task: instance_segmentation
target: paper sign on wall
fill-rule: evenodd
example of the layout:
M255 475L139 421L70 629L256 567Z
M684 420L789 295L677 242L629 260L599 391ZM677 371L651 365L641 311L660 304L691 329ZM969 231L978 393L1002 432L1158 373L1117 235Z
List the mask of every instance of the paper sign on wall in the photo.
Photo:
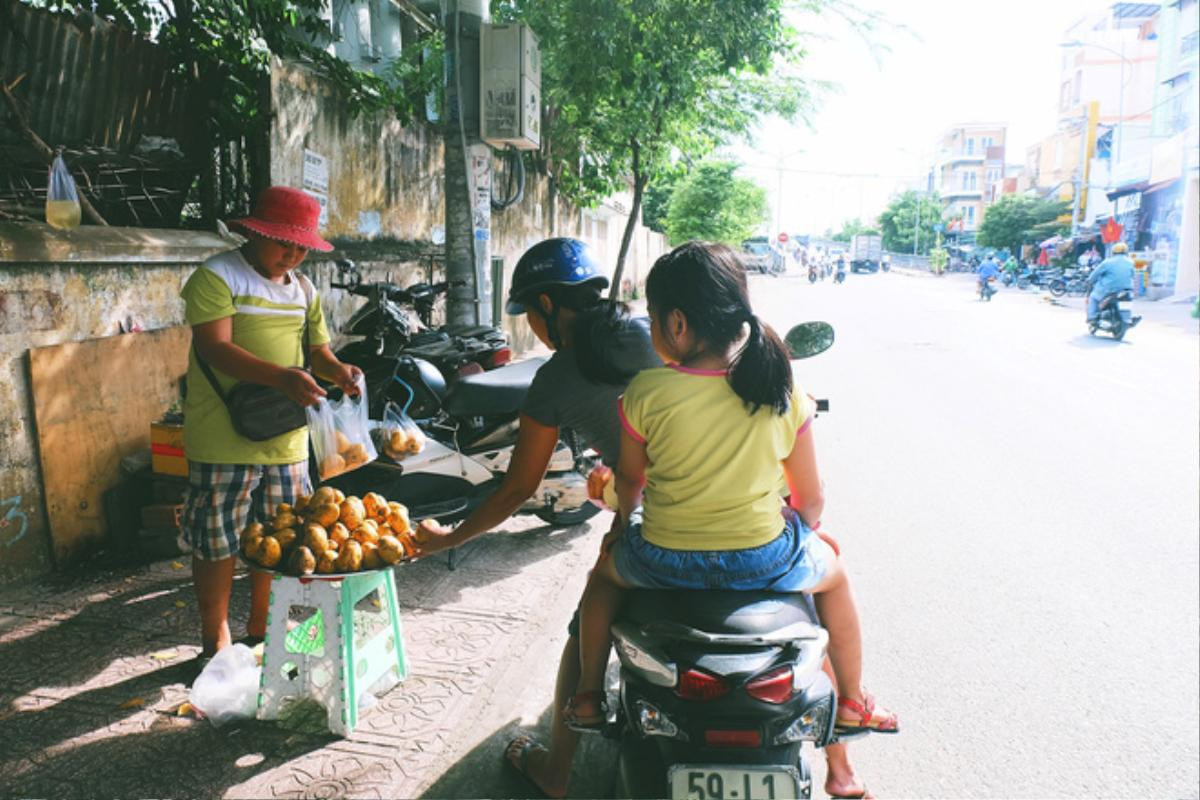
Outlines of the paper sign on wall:
M329 176L328 161L325 157L314 151L305 148L302 178L302 188L311 192L327 194L329 190Z

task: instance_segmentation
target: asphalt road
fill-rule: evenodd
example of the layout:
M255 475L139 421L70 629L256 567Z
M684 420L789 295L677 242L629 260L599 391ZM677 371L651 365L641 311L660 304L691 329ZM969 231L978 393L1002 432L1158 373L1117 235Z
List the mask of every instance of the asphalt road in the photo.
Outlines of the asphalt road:
M1079 310L1050 306L1035 294L1007 289L987 305L975 300L972 275L938 278L892 272L811 285L797 277L753 279L753 293L759 314L782 330L803 319L827 319L838 331L833 349L796 367L801 386L833 403L815 427L828 501L824 524L841 538L863 615L866 641L865 680L878 699L901 714L903 733L855 744L855 760L876 795L911 797L1197 797L1200 780L1200 618L1200 338L1149 318L1121 343L1088 337Z

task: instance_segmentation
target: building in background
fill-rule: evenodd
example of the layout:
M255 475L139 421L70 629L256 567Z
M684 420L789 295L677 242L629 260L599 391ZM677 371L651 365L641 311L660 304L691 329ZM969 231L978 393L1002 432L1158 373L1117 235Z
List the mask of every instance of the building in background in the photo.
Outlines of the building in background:
M931 172L931 189L937 192L943 204L943 217L949 219L962 218L962 233L970 234L977 230L985 209L999 194L997 187L1002 187L1004 178L1006 125L998 123L968 123L952 127L944 133L935 149L934 162Z

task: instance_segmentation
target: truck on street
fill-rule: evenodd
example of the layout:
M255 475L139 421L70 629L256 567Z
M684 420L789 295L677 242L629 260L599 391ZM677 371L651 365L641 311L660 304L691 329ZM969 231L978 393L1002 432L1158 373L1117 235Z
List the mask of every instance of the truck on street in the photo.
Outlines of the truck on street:
M851 272L875 272L879 270L882 258L882 237L877 234L859 234L852 237L850 245L850 264Z

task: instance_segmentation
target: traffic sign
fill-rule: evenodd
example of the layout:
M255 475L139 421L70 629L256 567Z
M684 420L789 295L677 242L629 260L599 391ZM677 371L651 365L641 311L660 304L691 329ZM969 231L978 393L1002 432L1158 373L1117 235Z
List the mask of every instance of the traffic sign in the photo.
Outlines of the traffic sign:
M788 240L788 234L785 232L780 232L778 235L778 241L781 243L786 243Z

